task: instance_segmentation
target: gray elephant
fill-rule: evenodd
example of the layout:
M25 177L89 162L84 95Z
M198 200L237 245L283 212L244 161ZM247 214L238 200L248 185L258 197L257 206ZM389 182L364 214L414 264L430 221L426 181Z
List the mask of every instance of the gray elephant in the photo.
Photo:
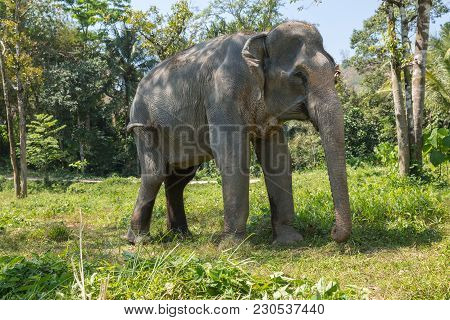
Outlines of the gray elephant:
M289 149L281 126L284 120L310 120L319 133L324 147L335 211L335 223L331 235L338 243L347 240L351 232L351 220L345 161L343 114L335 88L335 62L324 49L321 35L313 25L304 22L290 21L281 24L268 33L247 34L243 33L220 37L196 45L160 63L140 81L130 112L130 122L128 129L134 132L141 167L142 181L127 237L130 242L135 243L148 236L152 211L159 188L164 181L167 206L167 226L174 232L189 233L183 202L183 190L201 163L214 158L221 174L224 208L224 235L239 239L245 235L247 218L249 214L249 150L252 143L263 170L270 203L274 243L289 244L302 240L300 233L293 227L294 211Z

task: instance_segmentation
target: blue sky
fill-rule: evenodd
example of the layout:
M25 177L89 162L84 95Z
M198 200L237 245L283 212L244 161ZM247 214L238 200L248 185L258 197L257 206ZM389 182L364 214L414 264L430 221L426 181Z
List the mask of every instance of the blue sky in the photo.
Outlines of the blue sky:
M372 15L380 4L382 0L323 0L323 3L317 6L308 4L314 2L311 0L304 0L301 4L308 8L302 11L297 10L298 4L289 4L289 0L281 11L284 16L290 19L304 20L313 23L317 24L320 31L324 39L324 45L327 51L338 61L342 61L342 53L350 54L350 37L353 30L361 28L363 21ZM132 6L137 9L145 10L151 5L158 7L162 12L169 13L171 5L177 0L154 1L142 0L131 0ZM437 33L443 23L450 20L450 15L444 16L431 25L431 34L433 35ZM193 7L200 10L206 7L209 1L207 0L190 0Z

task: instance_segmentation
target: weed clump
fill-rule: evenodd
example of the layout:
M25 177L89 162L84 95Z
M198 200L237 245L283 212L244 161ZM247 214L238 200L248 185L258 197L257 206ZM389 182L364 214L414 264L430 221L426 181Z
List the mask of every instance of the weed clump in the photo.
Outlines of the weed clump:
M62 223L61 222L59 223L55 223L49 226L47 233L47 238L50 240L57 242L63 242L69 240L69 239L71 235L71 230L66 226Z

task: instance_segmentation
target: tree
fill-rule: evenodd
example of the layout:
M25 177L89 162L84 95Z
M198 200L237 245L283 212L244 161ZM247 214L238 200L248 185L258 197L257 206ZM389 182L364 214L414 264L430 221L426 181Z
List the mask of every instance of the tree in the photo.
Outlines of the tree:
M80 60L84 62L89 59L93 61L97 60L96 53L96 45L89 47L89 44L93 43L99 45L101 40L106 36L106 31L108 24L112 24L118 21L120 17L128 8L129 0L61 0L66 10L76 22L80 32L81 37L82 49L79 53L81 59ZM77 120L78 132L90 131L91 125L90 104L79 104L76 112L77 116ZM86 153L86 139L84 134L81 133L79 141L79 154L81 163L85 161ZM83 83L88 87L93 87L88 83ZM95 80L95 85L99 82Z
M4 56L6 56L4 68L6 72L10 71L14 78L15 82L14 88L16 92L16 98L19 117L19 138L20 142L19 146L20 152L20 181L21 185L20 192L21 197L27 197L27 185L26 136L26 106L28 101L27 96L31 83L35 82L39 77L41 70L33 65L32 57L27 52L33 45L27 33L26 25L29 18L28 13L34 2L27 0L4 0L4 5L2 13L1 26L2 39L6 49Z
M413 160L417 151L414 147L416 139L416 128L421 121L412 105L412 98L414 91L411 84L411 74L410 70L413 59L409 42L409 35L416 27L414 19L419 16L415 0L384 0L383 5L379 7L375 14L364 22L363 29L354 31L350 42L356 54L345 63L354 67L364 76L364 82L369 83L384 73L384 82L379 83L378 87L372 88L381 93L385 92L385 88L389 85L392 93L394 106L399 147L399 168L401 174L406 174L405 160L408 156L406 152L406 143L409 143L409 157ZM437 17L449 11L447 6L440 0L435 0L428 13L431 18ZM387 71L388 64L391 70ZM421 146L418 152L422 152ZM409 136L408 141L404 138ZM420 25L416 25L418 30ZM414 163L410 162L414 168Z
M16 153L16 145L14 131L13 118L10 104L9 99L9 90L8 88L10 80L7 76L6 71L4 67L4 55L5 49L4 45L2 41L0 41L1 46L0 59L0 72L2 83L4 99L5 108L6 110L7 128L9 144L10 157L13 173L14 186L16 197L20 197L21 193L20 173Z
M281 7L284 5L284 1L276 0L245 0L231 1L213 0L209 5L197 18L197 27L196 25L197 39L202 40L211 38L226 34L230 34L242 31L253 32L260 32L269 30L282 21L283 17L280 11Z
M28 162L36 168L44 173L44 179L45 183L49 183L49 169L55 162L60 160L63 157L64 153L61 149L57 139L59 132L65 128L66 125L58 126L58 122L53 116L45 114L37 114L34 119L28 126L28 142L27 146Z
M412 151L412 147L414 143L414 133L413 129L414 125L413 119L412 104L412 80L409 61L411 53L411 45L409 39L410 23L414 20L417 15L415 11L407 10L408 0L401 0L396 3L399 8L400 13L401 37L401 44L403 72L404 88L405 100L406 114L408 129L408 141L410 149L410 159L413 158Z
M64 4L64 8L77 22L84 43L90 40L93 40L103 35L106 31L105 26L109 23L113 23L120 19L120 16L128 9L130 0L58 0ZM90 32L90 29L96 26L101 26L96 32Z
M430 48L427 55L426 86L424 127L433 128L450 128L450 117L449 113L450 107L450 93L448 89L450 85L450 21L442 26L439 37L430 39Z
M193 44L193 38L188 34L188 30L193 14L190 8L189 2L185 0L180 0L171 6L171 14L167 15L162 15L156 7L152 7L146 12L132 10L128 22L138 28L140 34L143 38L143 46L160 61L172 56L178 52L185 49Z
M413 68L412 91L414 127L414 161L420 169L422 162L422 157L423 139L422 135L423 119L423 114L425 94L426 63L428 44L429 33L430 13L432 4L432 0L418 0L418 7L417 26L415 44L415 48Z
M395 29L395 25L396 23L393 10L393 5L387 2L387 39L386 43L390 58L391 74L391 80L392 92L394 103L396 125L398 149L398 154L399 172L401 176L406 176L409 174L410 160L410 154L408 132L408 124L404 102L401 80L401 68L402 54L398 47L398 41Z
M27 182L26 139L26 120L23 82L22 81L22 65L21 60L22 56L21 49L22 51L21 36L22 38L21 17L26 9L24 8L27 4L26 1L15 0L15 10L14 14L15 30L16 35L15 44L16 71L15 73L17 89L17 105L19 113L20 150L21 186L21 197L27 197Z
M114 98L115 98L116 88L119 88L119 98L117 103L118 107L113 114L113 125L116 127L117 115L123 119L120 126L126 127L128 121L126 120L128 109L129 108L137 86L145 71L147 71L156 64L156 60L150 56L148 52L144 49L142 38L139 33L138 27L124 20L111 26L111 36L105 39L107 59L109 68L115 76L114 78L117 82L112 86Z

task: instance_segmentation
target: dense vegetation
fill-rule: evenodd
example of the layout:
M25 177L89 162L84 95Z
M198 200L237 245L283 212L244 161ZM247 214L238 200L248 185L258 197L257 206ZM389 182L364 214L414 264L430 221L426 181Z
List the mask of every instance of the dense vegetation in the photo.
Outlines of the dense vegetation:
M44 189L41 182L31 182L29 198L20 200L14 199L11 181L3 182L0 194L0 298L83 298L148 298L152 299L201 298L322 298L449 299L448 270L448 226L450 193L443 186L399 178L382 168L349 169L349 184L354 221L354 232L348 244L339 245L330 240L329 231L333 222L331 196L325 171L317 170L294 175L294 196L296 212L296 225L306 238L300 245L280 249L271 245L270 215L267 195L262 181L251 184L250 201L249 237L241 246L217 244L223 222L221 189L219 184L188 185L186 196L187 218L194 236L190 239L178 239L167 233L165 225L165 199L163 193L158 196L151 227L152 240L149 244L133 247L120 238L126 232L139 180L134 178L110 178L100 183L56 183ZM83 285L74 279L80 276L80 249L79 245L80 211L82 215Z
M21 140L18 101L22 101L25 109L24 120L33 147L24 149L23 156L27 155L26 164L42 175L57 171L103 176L114 173L127 176L139 174L132 136L126 133L127 113L137 85L142 76L158 62L196 43L215 36L242 31L265 31L284 19L279 10L284 1L245 0L225 2L212 0L209 6L201 12L195 12L187 1L181 0L175 4L169 14L163 16L155 6L144 12L130 8L127 0L40 0L36 1L18 0L2 0L0 7L0 27L7 94L0 97L0 105L4 105L6 96L11 110L14 142ZM392 97L389 93L389 54L385 49L386 15L382 4L376 14L365 22L363 30L356 30L351 40L356 54L345 59L342 68L342 79L337 86L346 115L347 156L353 164L375 160L375 146L382 144L382 149L393 151L396 144L395 121ZM434 167L426 159L426 171L437 167L448 160L448 147L449 103L448 90L449 58L447 52L449 41L449 24L444 24L439 38L431 39L424 123L427 138L433 130L441 129L440 136L444 140L441 149L433 142L428 144L434 147L427 152L432 156ZM311 168L323 164L323 155L319 137L307 123L292 122L287 125L295 169ZM9 149L5 107L0 108L0 165L5 173L10 173ZM49 131L41 133L41 139L50 135L57 141L58 149L47 142L36 148L36 130ZM435 1L431 13L433 18L448 12L448 8L439 1ZM408 34L414 34L414 7L407 2L410 22ZM51 115L57 121L49 127L38 118ZM42 166L43 154L51 152L53 158ZM412 59L412 52L405 56L405 64ZM17 91L19 79L23 90ZM17 44L20 48L20 54L15 50Z
M284 0L265 0L211 1L206 9L198 13L187 0L179 0L166 15L155 6L144 12L131 8L127 0L0 0L0 67L2 76L0 102L0 299L139 298L158 299L199 298L257 299L261 298L336 299L372 298L395 299L450 299L448 276L449 216L448 165L450 145L450 54L450 23L444 23L438 36L429 40L423 120L423 147L415 149L414 132L407 133L411 143L407 150L400 144L396 112L402 107L407 121L411 121L412 100L409 76L413 68L413 47L405 38L411 39L418 27L416 0L383 0L378 9L351 38L354 55L345 58L340 66L341 76L336 85L345 114L346 148L354 231L348 243L339 245L331 241L329 234L333 221L331 196L324 166L324 153L318 135L309 123L291 121L284 124L292 155L296 225L306 240L296 247L277 248L270 245L270 210L259 165L252 159L251 174L261 180L251 185L250 199L249 238L239 246L217 242L223 222L220 178L213 162L205 163L196 178L218 183L189 185L186 194L186 209L193 237L181 240L166 232L164 194L159 195L154 209L151 242L143 246L131 247L120 237L126 232L137 191L139 170L133 138L125 129L128 122L128 110L140 79L159 62L194 44L220 35L243 31L266 31L285 19L280 12ZM431 8L431 20L448 12L448 6L436 0ZM70 179L94 177L105 179L98 183L75 182ZM28 165L31 176L44 178L25 185ZM412 161L402 170L404 152L410 153ZM417 150L424 157L422 165L413 159ZM394 96L404 98L404 103L394 107ZM404 89L400 96L393 90L395 82ZM398 177L399 170L411 172L411 177ZM392 70L401 76L392 78Z

